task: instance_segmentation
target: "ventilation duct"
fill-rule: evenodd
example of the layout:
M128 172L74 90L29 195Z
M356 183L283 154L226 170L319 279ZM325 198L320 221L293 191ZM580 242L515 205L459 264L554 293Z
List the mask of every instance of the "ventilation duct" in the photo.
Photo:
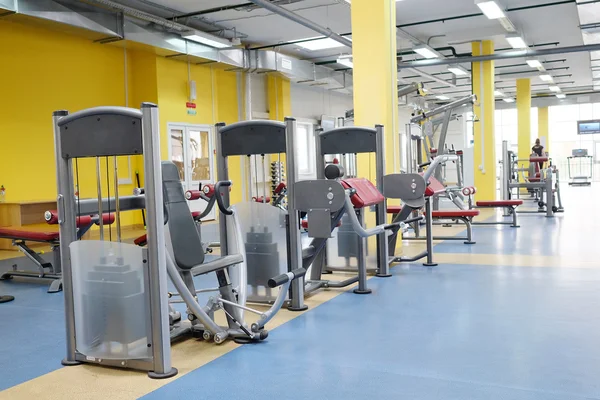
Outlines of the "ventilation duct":
M340 72L270 50L246 50L241 48L217 49L181 38L179 33L192 28L107 0L86 0L86 3L65 0L0 0L0 18L38 24L54 30L69 33L92 40L105 45L124 45L130 48L140 48L154 52L158 55L199 64L218 63L228 66L232 70L262 73L277 72L297 83L316 86L349 94L352 88L352 74ZM102 5L98 7L87 3Z

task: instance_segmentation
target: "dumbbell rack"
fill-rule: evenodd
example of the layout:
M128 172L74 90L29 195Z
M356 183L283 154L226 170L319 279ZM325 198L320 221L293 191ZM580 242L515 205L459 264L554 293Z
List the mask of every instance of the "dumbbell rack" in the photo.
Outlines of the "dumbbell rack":
M275 191L280 182L286 182L285 175L285 167L281 161L272 161L271 164L271 192L272 198L278 197Z

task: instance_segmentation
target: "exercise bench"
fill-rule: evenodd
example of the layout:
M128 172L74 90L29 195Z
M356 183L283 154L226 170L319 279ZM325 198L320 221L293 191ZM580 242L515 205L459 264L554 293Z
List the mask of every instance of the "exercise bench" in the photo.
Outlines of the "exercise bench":
M55 231L51 232L36 231L23 229L4 228L0 228L0 238L5 239L11 239L13 246L17 247L24 255L38 267L38 271L18 270L17 264L13 264L12 269L0 275L0 280L7 280L16 277L22 277L34 279L52 280L47 293L55 293L62 290L62 283L59 242L59 232ZM80 239L94 224L98 224L99 220L98 216L79 216L76 221L78 229L77 238ZM27 242L43 243L50 246L53 254L53 261L49 262L44 259L41 254L28 247ZM47 211L44 216L47 224L53 225L58 223L58 213L55 211ZM103 223L109 225L114 222L114 214L103 214Z

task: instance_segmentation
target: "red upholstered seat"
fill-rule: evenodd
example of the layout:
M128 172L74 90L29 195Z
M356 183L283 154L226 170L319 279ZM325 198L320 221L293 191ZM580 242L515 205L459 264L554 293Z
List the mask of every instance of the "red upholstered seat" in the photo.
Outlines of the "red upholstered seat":
M463 217L474 217L480 214L479 210L439 210L437 211L432 211L432 216L435 218L442 218Z
M134 244L139 246L145 244L147 241L147 236L145 233L144 235L139 237L134 240Z
M529 178L529 182L540 182L541 179L539 178Z
M361 208L378 204L384 201L384 197L370 181L364 178L350 178L341 181L342 186L346 189L353 189L357 192L350 197L355 208Z
M199 211L194 211L192 212L191 213L192 217L196 218L197 217L198 217L203 213Z
M495 201L477 201L476 204L477 207L505 207L518 206L523 204L523 200L499 200Z
M0 228L0 238L4 238L9 239L42 242L51 242L55 241L59 239L59 232L52 232L30 231L22 230L18 229L4 228Z

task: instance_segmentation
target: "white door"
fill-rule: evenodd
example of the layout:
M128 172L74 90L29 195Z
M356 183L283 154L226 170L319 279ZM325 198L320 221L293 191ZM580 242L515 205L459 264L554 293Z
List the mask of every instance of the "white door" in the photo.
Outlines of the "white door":
M206 184L214 184L214 173L213 160L214 150L212 136L212 130L210 126L196 125L168 124L168 128L170 133L170 139L169 152L171 161L177 165L184 190L197 190ZM207 204L202 200L189 201L189 206L192 211L203 211ZM215 220L215 208L208 214L204 220Z

